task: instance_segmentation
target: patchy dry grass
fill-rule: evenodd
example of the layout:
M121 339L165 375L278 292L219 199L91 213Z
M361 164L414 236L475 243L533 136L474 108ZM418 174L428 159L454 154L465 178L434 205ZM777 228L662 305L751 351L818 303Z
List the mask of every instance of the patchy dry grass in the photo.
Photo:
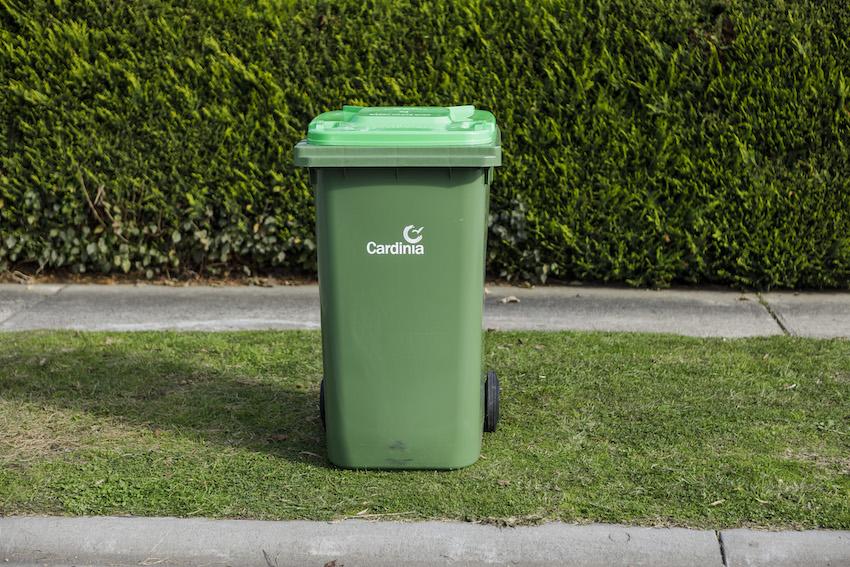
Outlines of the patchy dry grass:
M114 443L131 441L136 435L132 429L81 412L58 409L50 406L38 407L30 403L0 399L0 465L11 466L24 466L34 461L56 457L64 453L71 453L81 448L104 447Z
M784 455L786 459L802 462L811 463L820 468L850 476L850 454L843 452L836 454L825 454L821 452L807 451L800 451L789 448L785 450Z

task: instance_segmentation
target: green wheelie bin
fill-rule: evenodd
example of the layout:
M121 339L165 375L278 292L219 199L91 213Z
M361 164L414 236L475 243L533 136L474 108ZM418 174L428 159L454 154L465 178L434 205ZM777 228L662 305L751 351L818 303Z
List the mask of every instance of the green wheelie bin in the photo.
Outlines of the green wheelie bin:
M329 460L340 467L395 469L455 469L473 464L480 455L482 430L495 430L498 419L499 386L495 372L483 373L482 316L489 189L495 167L501 164L500 133L492 114L469 106L441 107L348 107L318 115L309 125L307 137L294 148L295 165L308 167L316 198L318 255L324 376L319 397Z

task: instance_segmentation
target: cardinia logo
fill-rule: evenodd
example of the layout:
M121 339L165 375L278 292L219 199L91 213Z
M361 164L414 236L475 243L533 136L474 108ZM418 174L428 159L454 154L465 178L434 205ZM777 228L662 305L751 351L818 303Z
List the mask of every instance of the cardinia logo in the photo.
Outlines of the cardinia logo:
M399 241L392 243L377 243L373 241L368 242L366 246L366 250L369 255L425 255L424 244L422 244L424 227L417 227L414 225L407 225L402 230L402 236L405 241Z

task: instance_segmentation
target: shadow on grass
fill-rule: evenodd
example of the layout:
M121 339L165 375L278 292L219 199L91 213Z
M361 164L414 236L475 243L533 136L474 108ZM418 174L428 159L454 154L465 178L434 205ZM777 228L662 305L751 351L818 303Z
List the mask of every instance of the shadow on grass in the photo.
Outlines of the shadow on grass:
M219 357L217 365L208 358L177 350L139 347L116 349L95 345L74 345L82 348L37 349L4 361L7 372L0 372L0 388L3 398L92 414L138 429L145 428L156 434L171 432L181 437L228 447L241 447L264 452L293 461L328 467L318 409L318 375L296 361L262 364L274 369L261 378L255 365Z

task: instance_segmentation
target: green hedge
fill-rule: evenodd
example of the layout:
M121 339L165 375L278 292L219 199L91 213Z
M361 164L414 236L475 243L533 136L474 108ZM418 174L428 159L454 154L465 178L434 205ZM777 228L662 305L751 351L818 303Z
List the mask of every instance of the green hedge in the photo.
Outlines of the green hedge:
M307 177L293 168L291 150L313 115L347 104L386 105L473 103L493 111L502 125L505 163L494 187L488 266L494 276L619 281L637 285L664 285L674 282L715 282L763 288L781 286L848 287L850 273L850 5L844 0L747 1L639 0L274 1L216 0L0 0L0 270L22 266L92 272L133 271L149 274L232 270L310 272L315 268L314 217Z

